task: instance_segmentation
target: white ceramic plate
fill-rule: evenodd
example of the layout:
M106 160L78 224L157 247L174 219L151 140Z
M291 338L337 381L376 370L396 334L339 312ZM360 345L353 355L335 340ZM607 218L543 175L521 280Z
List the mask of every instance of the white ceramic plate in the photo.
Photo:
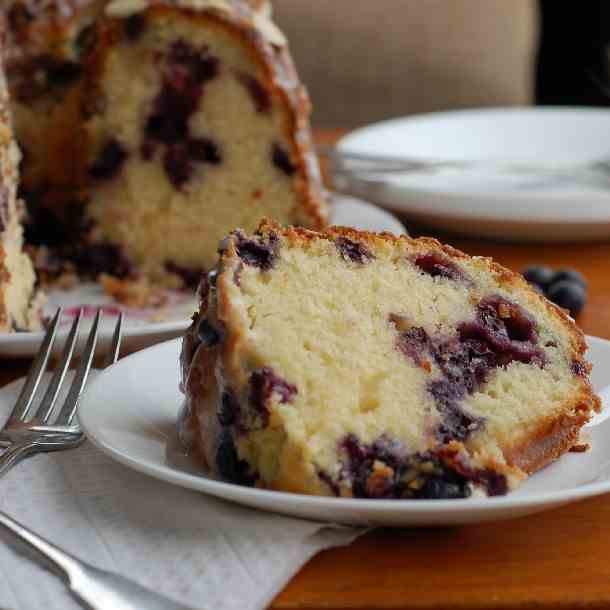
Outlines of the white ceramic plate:
M95 379L82 400L80 418L89 438L103 451L123 464L162 480L256 508L321 521L369 525L402 526L439 525L482 522L524 516L610 491L610 420L590 428L592 449L585 453L564 455L559 461L533 476L518 490L504 497L478 499L401 501L393 500L369 500L316 497L254 489L217 481L198 470L176 449L175 424L182 397L178 390L178 357L181 341L175 340L161 344L127 357ZM610 341L590 337L589 357L594 364L593 382L598 391L610 381Z
M447 172L435 175L417 174L373 177L367 197L381 205L404 213L413 220L434 228L476 236L533 241L553 241L598 239L610 237L610 180L589 181L561 180L531 176L502 175L484 170L463 172ZM505 108L436 113L386 121L357 130L339 141L339 149L352 153L431 159L470 160L508 160L550 164L579 164L610 157L610 110L578 108Z
M90 305L85 311L85 322L91 322L97 307L104 306L104 317L101 328L100 343L101 348L110 341L117 315L122 309L125 313L124 347L132 351L179 336L188 325L190 316L196 307L196 300L192 293L168 292L168 304L159 309L137 309L121 306L104 294L99 285L93 283L81 284L70 290L54 290L49 293L44 313L48 316L53 316L58 306L63 306L65 313L62 320L62 333L66 334L72 320L81 306ZM370 231L387 231L399 234L405 231L403 225L391 214L371 204L348 197L336 196L333 200L331 220L334 224L344 225ZM0 357L25 357L35 355L44 337L44 331L21 333L0 333ZM81 333L81 347L86 339L86 331ZM60 349L62 341L56 341L56 348Z

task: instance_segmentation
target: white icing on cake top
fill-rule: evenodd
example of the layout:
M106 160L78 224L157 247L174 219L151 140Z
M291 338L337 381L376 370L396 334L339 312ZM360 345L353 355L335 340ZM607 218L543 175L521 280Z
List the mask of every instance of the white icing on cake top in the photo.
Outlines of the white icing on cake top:
M287 44L286 38L280 30L271 19L271 11L270 6L267 2L259 12L252 11L252 25L271 43L277 46L283 46ZM107 16L118 18L125 18L144 10L150 5L149 0L112 0L105 9ZM212 9L231 14L235 13L234 6L226 0L173 0L167 4L199 11Z

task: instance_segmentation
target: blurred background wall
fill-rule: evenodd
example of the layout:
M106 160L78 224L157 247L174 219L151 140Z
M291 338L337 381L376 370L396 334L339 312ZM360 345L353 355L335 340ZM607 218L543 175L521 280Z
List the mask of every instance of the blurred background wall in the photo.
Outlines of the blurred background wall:
M535 0L274 0L275 19L286 33L302 79L307 85L315 107L314 124L318 127L351 127L377 120L414 113L467 107L530 104L533 100L533 81L538 40L538 12Z

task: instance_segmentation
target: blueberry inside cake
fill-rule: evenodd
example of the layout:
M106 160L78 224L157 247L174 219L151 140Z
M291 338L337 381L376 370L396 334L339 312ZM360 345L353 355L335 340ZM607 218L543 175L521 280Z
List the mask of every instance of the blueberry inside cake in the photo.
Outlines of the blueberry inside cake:
M253 235L234 230L221 244L218 266L200 286L201 307L184 339L181 360L185 405L179 419L180 434L216 475L236 483L301 493L366 498L462 498L483 493L492 496L505 494L531 473L553 461L577 443L579 431L600 405L589 384L584 337L569 317L529 287L521 277L487 259L471 257L428 238L415 239L336 228L320 233L266 223Z
M32 263L28 255L23 251L23 231L21 220L24 211L22 202L17 199L18 167L20 156L13 134L9 109L7 87L3 66L6 38L6 29L0 13L0 332L32 330L40 326L40 299L35 290L35 275Z

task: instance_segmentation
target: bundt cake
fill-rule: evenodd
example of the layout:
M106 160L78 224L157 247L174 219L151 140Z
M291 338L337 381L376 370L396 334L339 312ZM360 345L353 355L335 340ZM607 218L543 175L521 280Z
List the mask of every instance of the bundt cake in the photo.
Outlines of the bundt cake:
M252 231L264 215L280 221L319 229L325 224L326 206L308 127L309 103L290 58L285 39L270 18L269 2L252 0L47 0L43 10L35 0L12 0L13 39L31 42L15 55L11 80L16 97L17 133L25 143L24 188L32 219L27 231L33 242L56 246L83 271L95 276L107 272L119 277L143 276L160 282L197 284L201 270L213 264L217 241L236 225Z
M221 243L219 265L200 286L201 307L184 339L181 357L182 388L187 399L178 423L181 437L215 474L231 482L299 493L374 498L461 498L476 494L503 495L531 473L553 461L577 443L579 431L600 404L589 383L583 335L567 315L529 287L522 277L485 258L471 257L432 239L367 233L336 227L322 233L264 223L253 237L237 229Z
M31 260L23 250L23 233L20 221L23 211L23 204L17 197L19 152L13 136L8 101L7 86L3 66L3 59L6 46L6 29L4 21L0 13L0 332L36 329L40 324L39 300L35 291L35 275Z

